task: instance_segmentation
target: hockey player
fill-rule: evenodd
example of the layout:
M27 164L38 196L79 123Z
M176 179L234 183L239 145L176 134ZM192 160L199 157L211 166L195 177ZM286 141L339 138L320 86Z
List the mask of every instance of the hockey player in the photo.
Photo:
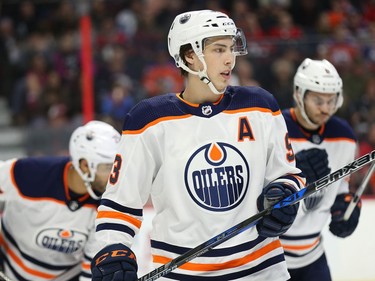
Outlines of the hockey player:
M229 17L221 12L202 10L183 13L176 17L169 31L168 40L168 50L186 78L186 88L180 93L171 93L143 100L126 115L120 147L108 185L100 204L96 221L96 237L103 248L92 261L93 280L137 280L137 261L131 248L134 236L140 231L143 207L150 195L155 212L151 234L151 249L155 267L159 267L212 237L253 215L266 206L294 193L304 185L305 178L299 176L300 170L295 167L294 155L289 141L285 122L276 101L270 93L258 87L232 87L228 85L235 62L236 56L246 54L246 42L243 34ZM276 210L259 222L257 226L243 232L210 251L167 274L163 280L287 280L289 276L278 236L286 231L293 222L298 208L297 204Z
M92 121L78 128L71 134L69 149L71 158L67 157L34 157L8 160L0 163L0 186L5 203L5 207L1 219L1 228L0 239L2 259L5 273L10 279L23 281L28 280L36 281L57 280L63 281L72 280L91 280L90 260L97 251L94 241L94 221L99 200L106 186L120 138L120 134L111 126L101 121Z
M354 160L356 151L356 139L352 130L347 122L338 117L333 115L343 102L342 81L334 66L326 60L312 60L308 58L301 63L294 77L294 93L295 107L283 110L294 152L296 153L296 163L306 177L307 183L311 183ZM352 234L357 226L360 214L360 202L356 207L349 220L345 221L341 219L353 195L348 189L348 178L336 182L327 189L322 190L303 200L294 224L285 234L280 237L284 248L289 271L293 281L331 281L330 273L323 247L321 232L330 219L329 230L335 235L343 238Z

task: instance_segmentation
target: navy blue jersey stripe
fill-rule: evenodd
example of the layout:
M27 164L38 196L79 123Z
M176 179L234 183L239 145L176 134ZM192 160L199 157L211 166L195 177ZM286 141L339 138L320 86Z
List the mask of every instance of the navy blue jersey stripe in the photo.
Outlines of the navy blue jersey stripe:
M293 236L288 236L284 235L280 236L280 240L281 239L293 241L300 240L311 239L319 237L322 234L319 232L311 234L307 235Z
M240 252L249 250L253 248L266 239L265 237L261 237L259 236L258 238L252 241L242 244L227 248L213 249L201 255L203 257L210 257L227 256ZM192 250L190 248L173 245L167 243L154 240L151 240L151 247L155 249L163 250L177 254L181 255L185 253L190 250Z
M280 179L287 179L293 181L295 183L296 183L297 186L301 187L301 182L294 176L290 175L286 175L279 178ZM301 173L295 175L298 176L302 178L304 178L304 175Z
M305 256L311 253L311 251L309 251L304 254L296 254L289 252L285 251L284 255L286 256L293 257L297 258Z
M112 230L116 231L123 232L127 233L133 237L135 236L135 234L134 230L133 230L127 226L119 224L111 223L105 223L97 225L96 230L96 232L104 230Z
M92 260L92 258L88 256L85 254L84 253L84 258L89 261L91 262Z
M107 199L101 199L100 204L101 205L112 208L113 209L120 212L133 215L136 216L142 216L143 214L143 210L141 209L135 209L126 207L119 204L111 200Z

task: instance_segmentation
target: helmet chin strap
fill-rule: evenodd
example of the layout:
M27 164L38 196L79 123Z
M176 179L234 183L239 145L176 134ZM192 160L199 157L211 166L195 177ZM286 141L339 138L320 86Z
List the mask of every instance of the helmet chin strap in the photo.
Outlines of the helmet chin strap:
M202 62L203 66L203 70L195 71L192 70L183 63L183 62L178 65L186 71L194 75L197 75L203 83L207 84L210 89L214 94L219 95L223 94L225 92L226 88L225 87L223 91L218 91L208 76L207 71L207 65L204 59L204 55L198 55L199 60Z
M221 92L218 91L213 84L209 78L205 70L198 72L198 75L201 81L208 85L210 89L214 94L219 95L224 93L226 89L226 88Z
M305 111L305 107L304 103L300 100L300 96L296 93L295 92L293 96L297 105L300 110L302 117L307 124L311 126L318 126L320 125L316 124L312 121L310 119L307 115Z
M84 181L84 183L89 194L93 199L98 200L101 198L100 196L96 195L92 188L91 183L87 181Z
M202 54L200 55L198 55L199 60L201 61L203 65L203 69L202 71L198 71L198 75L201 81L208 85L210 89L214 94L219 95L223 94L225 92L226 88L221 92L217 90L208 76L207 71L207 65L204 59L204 55Z
M319 128L319 124L317 124L310 120L310 119L307 115L304 109L305 108L302 108L300 107L301 114L304 120L311 126L318 126Z
M90 178L89 173L83 173L80 171L81 178L83 179L86 189L92 199L98 200L102 197L97 195L96 195L92 188Z

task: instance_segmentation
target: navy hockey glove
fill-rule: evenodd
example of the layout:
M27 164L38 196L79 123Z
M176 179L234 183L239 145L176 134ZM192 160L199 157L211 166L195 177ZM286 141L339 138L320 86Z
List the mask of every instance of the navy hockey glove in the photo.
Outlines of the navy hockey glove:
M311 148L313 149L303 150L299 152L295 155L296 159L296 166L302 171L306 178L307 183L311 183L329 174L331 170L328 166L328 156L327 151L323 149ZM304 206L307 210L311 210L317 207L321 201L326 190L326 188L315 193L304 199Z
M294 204L280 208L273 209L270 214L265 216L260 220L256 226L260 236L269 237L274 237L279 236L285 233L290 227L294 221L298 211L299 203ZM277 183L271 183L264 188L262 194L258 197L257 201L258 209L261 211L268 207L285 198L296 192L296 190L291 186L287 184Z
M122 244L115 244L106 247L96 254L91 263L92 279L94 281L137 281L137 270L138 268L135 255L129 248Z
M346 222L342 218L350 202L354 195L353 193L346 193L344 194L339 194L336 198L334 203L331 208L331 222L329 226L329 230L335 235L339 237L344 238L351 235L357 227L359 220L361 208L361 200L359 200L350 217Z

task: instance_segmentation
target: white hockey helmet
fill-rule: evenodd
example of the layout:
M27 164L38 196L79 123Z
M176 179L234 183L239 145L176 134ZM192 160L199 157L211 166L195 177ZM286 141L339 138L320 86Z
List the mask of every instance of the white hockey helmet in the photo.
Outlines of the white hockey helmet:
M313 60L306 58L298 68L294 78L294 99L297 105L300 109L303 117L308 123L313 124L311 120L306 116L304 105L304 97L307 91L312 91L320 93L333 94L333 93L337 95L337 101L333 113L337 111L337 109L341 107L343 103L343 82L336 69L328 60Z
M168 36L168 51L175 61L177 67L180 67L186 71L199 76L205 83L209 85L212 91L211 85L213 86L206 74L207 66L204 60L203 52L205 39L212 37L223 36L232 36L235 43L233 54L237 56L247 54L246 40L242 30L237 28L233 20L231 19L224 13L210 10L200 10L196 11L186 12L176 16L170 28ZM204 65L204 70L197 72L193 71L184 63L183 59L180 55L180 47L189 44L191 45L193 50ZM221 94L214 88L216 90L215 94Z
M69 150L73 166L85 182L87 188L89 193L93 198L98 199L98 198L92 190L90 183L94 181L95 179L97 168L99 164L112 164L114 160L118 148L118 144L120 140L120 133L110 125L101 121L91 121L86 124L75 129L70 138ZM86 159L90 172L84 174L80 168L79 163L81 159Z

